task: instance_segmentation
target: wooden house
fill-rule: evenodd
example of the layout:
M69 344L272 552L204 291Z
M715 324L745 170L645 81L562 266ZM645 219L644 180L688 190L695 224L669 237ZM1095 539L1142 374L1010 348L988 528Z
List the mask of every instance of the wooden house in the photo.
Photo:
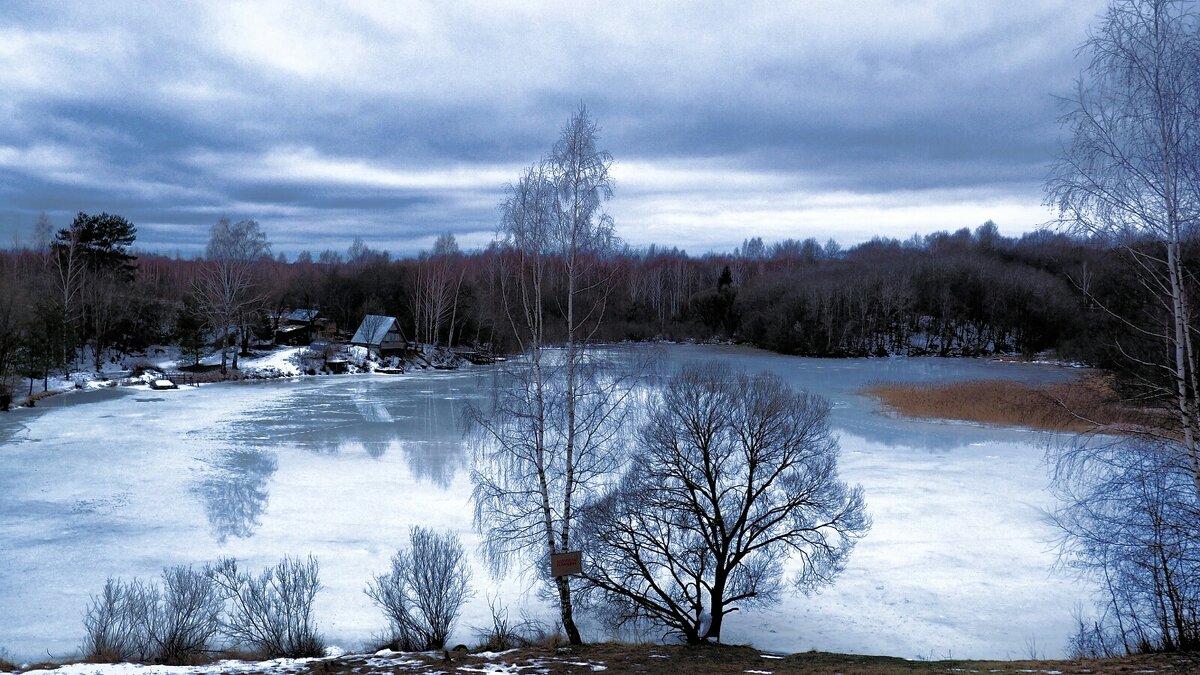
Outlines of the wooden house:
M362 346L375 351L381 355L391 353L396 354L410 351L412 347L403 335L398 321L395 317L376 315L366 315L351 340L352 345Z

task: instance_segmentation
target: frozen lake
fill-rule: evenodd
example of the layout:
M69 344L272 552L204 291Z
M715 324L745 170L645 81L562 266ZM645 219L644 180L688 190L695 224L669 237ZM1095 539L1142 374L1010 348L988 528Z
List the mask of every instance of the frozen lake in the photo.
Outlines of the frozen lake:
M386 570L389 558L414 524L458 530L472 555L478 540L471 527L469 456L458 425L469 402L486 403L495 374L488 366L397 376L338 376L161 391L114 390L49 399L36 408L0 414L0 647L17 660L72 656L82 641L82 613L109 576L154 578L164 566L202 563L232 555L256 570L288 554L318 556L325 589L319 596L316 619L331 644L358 649L386 627L382 616L361 591L372 575ZM672 346L659 352L664 371L689 360L717 357L747 371L769 371L833 401L832 424L841 438L843 479L863 484L875 527L857 547L840 581L815 597L791 597L772 610L736 613L727 619L724 639L779 651L825 650L917 657L1022 658L1033 644L1048 656L1060 655L1071 630L1071 609L1087 601L1087 588L1053 567L1052 532L1039 514L1049 504L1047 471L1042 460L1046 434L945 423L889 419L856 391L872 381L950 381L990 377L1052 383L1075 375L1060 367L960 359L803 360L740 347ZM475 599L467 606L453 642L471 642L470 625L488 625L487 596L499 596L512 613L544 613L523 579L491 580L480 565L474 576ZM584 638L603 638L594 627Z

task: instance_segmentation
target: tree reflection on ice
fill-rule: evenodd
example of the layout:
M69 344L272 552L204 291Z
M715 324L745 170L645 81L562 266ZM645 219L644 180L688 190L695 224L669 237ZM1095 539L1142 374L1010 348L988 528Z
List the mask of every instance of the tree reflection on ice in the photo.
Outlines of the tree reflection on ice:
M229 537L246 538L251 536L260 524L260 518L266 509L269 498L267 483L279 466L275 453L255 450L226 450L207 462L210 468L205 472L204 477L193 486L192 491L203 500L207 517L217 542L223 544Z

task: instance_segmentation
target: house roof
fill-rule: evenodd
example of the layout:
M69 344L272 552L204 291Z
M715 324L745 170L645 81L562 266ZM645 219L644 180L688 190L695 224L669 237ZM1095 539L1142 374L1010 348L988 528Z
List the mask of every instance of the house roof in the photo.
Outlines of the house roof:
M296 309L289 313L285 318L287 321L306 322L310 322L319 317L319 310L309 308L311 309Z
M376 315L366 315L351 340L351 344L381 345L388 331L394 327L397 321L395 317Z

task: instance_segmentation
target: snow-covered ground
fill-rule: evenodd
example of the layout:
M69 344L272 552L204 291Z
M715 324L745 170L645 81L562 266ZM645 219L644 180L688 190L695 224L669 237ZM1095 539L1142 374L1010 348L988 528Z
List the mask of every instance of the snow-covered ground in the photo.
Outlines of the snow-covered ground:
M467 446L458 425L467 403L485 401L492 387L492 368L456 371L334 377L215 385L160 392L124 387L60 397L0 417L0 646L21 661L73 656L81 640L83 611L108 576L150 578L167 565L198 564L233 555L250 568L260 568L288 555L316 554L325 586L317 602L317 620L332 644L360 650L384 627L383 618L362 591L416 524L459 532L470 551L479 543L471 527ZM778 651L827 650L923 657L1025 657L1031 641L1049 656L1060 654L1071 627L1071 610L1088 599L1086 588L1053 567L1052 532L1038 512L1049 505L1040 433L956 424L897 420L878 414L874 403L854 393L876 380L924 381L1006 377L1035 381L1061 380L1071 375L1062 368L968 360L901 359L823 360L789 358L737 347L672 346L659 354L667 370L686 360L715 357L751 371L768 370L833 400L833 424L842 438L844 479L862 483L875 524L837 583L815 597L794 596L770 611L738 612L728 620L724 639ZM523 610L546 616L525 579L492 579L477 565L471 601L451 642L473 642L470 627L490 624L487 597L499 597L516 618ZM253 367L285 367L287 357L279 352Z
M408 653L385 650L361 654L343 654L336 648L325 658L277 659L265 661L226 660L199 666L142 665L125 663L109 664L76 663L53 669L33 669L24 671L25 675L242 675L250 673L279 673L344 672L367 673L443 673L450 667L456 672L492 673L498 675L549 672L549 662L585 668L593 672L605 671L609 668L598 660L573 658L569 655L555 657L551 659L529 657L514 650L499 652L455 653L451 655L444 652Z
M188 362L181 359L178 346L154 346L141 353L113 355L103 360L103 367L96 371L91 353L86 348L70 372L55 373L46 379L23 379L18 381L14 391L14 405L22 405L32 394L35 401L49 392L57 394L127 386L147 386L164 373L177 370ZM255 377L287 377L301 374L297 358L306 348L282 347L266 351L256 356L244 359L239 365L243 373ZM216 365L220 363L220 354L212 354L200 360L203 365Z
M31 397L35 403L46 396L127 386L146 388L165 373L178 370L192 362L182 358L178 346L154 346L141 353L113 355L103 360L103 367L96 372L91 354L86 348L70 372L54 374L45 379L19 379L15 385L13 405L24 405ZM288 347L284 346L255 350L252 355L238 358L238 379L268 379L293 377L324 372L325 364L306 347ZM347 370L350 374L372 372L378 369L416 371L431 368L456 368L467 364L447 349L426 344L419 355L405 358L392 356L382 358L362 347L351 346L338 355L348 361ZM221 363L220 352L210 354L199 360L200 365L214 367ZM232 369L231 356L226 363Z

